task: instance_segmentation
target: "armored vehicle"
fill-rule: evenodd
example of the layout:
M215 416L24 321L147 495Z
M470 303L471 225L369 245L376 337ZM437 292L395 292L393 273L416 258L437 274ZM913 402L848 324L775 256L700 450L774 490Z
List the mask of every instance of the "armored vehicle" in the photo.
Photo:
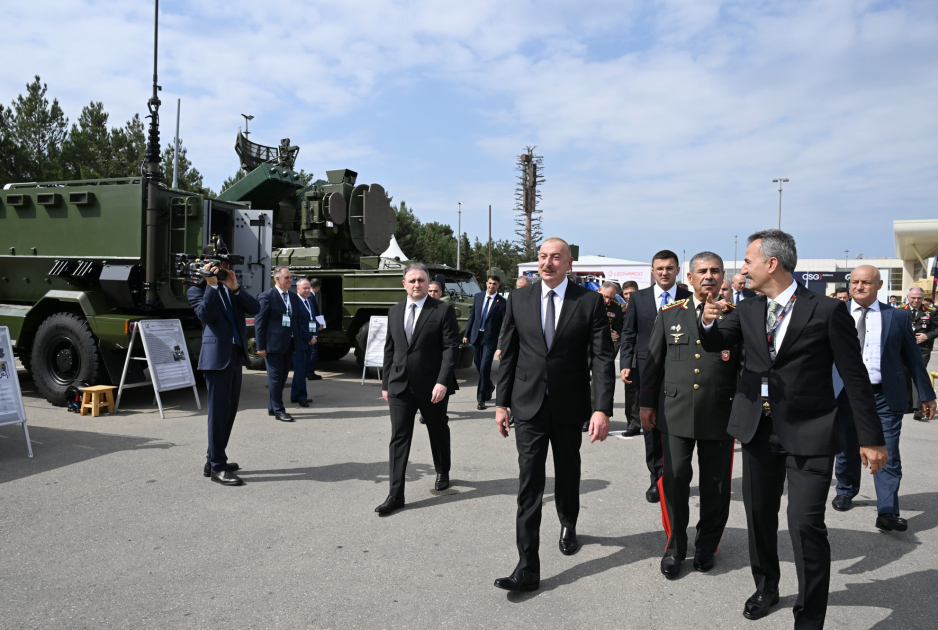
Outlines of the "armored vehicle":
M364 337L360 334L373 316L386 315L391 306L405 297L400 275L406 263L399 257L382 256L390 247L396 224L396 215L384 188L378 184L359 184L357 172L347 169L326 171L326 181L304 186L292 169L299 150L285 138L277 148L250 142L239 130L235 148L246 176L218 196L220 200L250 204L254 207L273 208L272 267L288 265L294 278L318 278L322 284L318 300L327 325L319 337L319 359L326 361L341 358ZM472 274L445 266L429 264L431 278L443 275L448 299L453 305L463 327L469 315L473 295L481 290Z
M198 254L211 233L219 235L235 251L245 256L245 264L235 268L244 286L254 294L264 289L269 275L270 212L249 209L248 205L208 199L200 195L156 185L153 207L157 208L152 249L148 247L146 214L151 187L144 177L79 181L7 184L0 193L0 325L9 326L16 354L31 373L38 389L51 403L64 405L66 389L75 381L90 383L119 383L132 328L138 320L158 318L181 319L187 335L190 357L199 355L200 326L186 298L185 273L175 265L176 254ZM145 277L148 250L153 250L154 272L153 297L148 304ZM143 380L143 374L130 375L135 380Z

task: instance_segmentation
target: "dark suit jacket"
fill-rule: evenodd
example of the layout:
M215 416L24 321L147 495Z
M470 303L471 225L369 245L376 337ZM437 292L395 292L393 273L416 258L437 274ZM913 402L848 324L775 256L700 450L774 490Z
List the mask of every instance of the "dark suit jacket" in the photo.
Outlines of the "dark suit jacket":
M744 287L742 291L743 299L751 299L757 297L757 295L754 290ZM735 300L736 290L732 288L731 301Z
M882 324L880 369L884 396L892 413L904 413L908 402L904 369L908 370L919 393L919 399L923 401L934 400L935 394L920 351L920 345L916 344L908 310L889 308L888 304L880 302L881 320Z
M278 354L286 354L296 352L297 346L293 340L301 341L299 322L301 315L299 311L302 307L296 294L292 292L288 293L292 312L291 323L289 327L282 326L282 318L287 312L286 306L277 288L273 287L259 295L259 301L260 309L255 319L255 334L257 346L257 350L265 350L269 353Z
M547 349L541 325L541 280L530 286L513 291L509 296L501 338L502 353L497 385L497 406L509 408L515 417L524 420L532 419L541 407L548 389L551 393L551 416L562 422L581 423L589 420L593 411L602 411L612 417L615 374L613 347L602 296L568 281L552 346ZM592 370L592 402L590 392Z
M297 310L298 314L299 339L302 346L308 346L313 336L318 336L318 321L317 324L317 332L314 334L309 331L309 325L311 321L315 322L315 317L319 314L314 295L311 293L308 302L311 309L311 315L304 304L302 299L296 294L296 299L299 306Z
M633 365L633 359L637 358L637 365L640 379L648 352L648 347L652 329L658 314L658 303L655 298L654 285L631 293L628 306L625 311L620 339L620 367L625 368ZM692 298L692 292L675 286L671 288L677 292L672 301Z
M832 377L835 364L844 382L844 386L851 401L860 444L864 446L884 445L882 425L878 416L868 373L863 363L855 324L844 302L815 293L799 285L796 301L789 316L790 320L774 361L770 357L766 333L767 297L761 296L747 300L701 335L703 348L713 353L743 342L746 352L746 359L733 403L728 432L743 443L748 443L756 432L762 416L761 378L768 377L769 399L775 431L783 447L791 454L801 456L832 455L842 451Z
M471 309L463 337L468 338L470 343L474 345L479 341L483 346L493 348L497 346L499 335L504 318L507 300L497 293L494 297L494 301L486 317L485 328L480 341L479 338L479 329L482 322L482 312L486 298L486 291L475 294L473 305Z
M190 304L203 326L202 343L197 366L199 370L220 370L226 368L232 359L233 345L233 329L225 309L220 290L207 287L193 286L188 289L187 294ZM237 295L229 294L234 312L234 316L242 341L242 356L233 358L240 361L242 365L246 365L249 359L246 346L247 339L245 321L245 315L256 315L260 309L258 301L245 290L241 289Z
M409 386L419 400L431 400L433 387L437 384L445 385L450 396L456 389L455 367L460 343L458 324L453 306L428 296L419 314L410 344L407 343L404 328L405 308L409 302L409 298L392 306L388 314L388 328L385 345L382 389L393 395L401 395Z

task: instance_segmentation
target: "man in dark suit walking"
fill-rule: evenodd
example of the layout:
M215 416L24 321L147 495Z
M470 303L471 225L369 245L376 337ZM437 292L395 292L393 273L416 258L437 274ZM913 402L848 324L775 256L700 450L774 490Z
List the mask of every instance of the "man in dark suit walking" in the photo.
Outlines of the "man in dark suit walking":
M246 342L245 315L256 315L260 309L258 301L239 286L235 274L225 261L216 267L227 272L226 280L220 282L217 276L206 277L204 283L189 288L187 295L189 302L203 326L202 344L197 366L202 372L207 386L208 446L203 475L222 485L230 486L241 485L243 481L234 473L240 466L227 460L226 449L238 408L242 378L242 366L249 363ZM206 255L216 254L214 246L209 243L202 252ZM207 263L205 269L211 269L214 263ZM229 253L226 249L216 253Z
M312 359L312 353L318 340L318 323L315 318L318 313L317 306L311 292L310 281L302 277L296 284L296 294L299 299L300 308L296 310L298 318L299 339L297 345L297 351L292 355L293 374L290 397L292 403L296 403L301 407L309 407L309 401L307 386L307 368Z
M463 343L471 343L474 350L475 365L479 373L479 379L477 389L477 409L482 410L486 409L485 402L491 399L494 388L491 378L492 365L504 316L506 299L498 294L500 281L497 275L491 275L487 278L486 291L475 294L463 338Z
M663 250L654 255L652 262L652 271L655 282L653 286L633 292L629 299L629 304L624 314L620 348L621 380L626 384L632 384L638 392L641 388L641 377L645 364L651 332L661 307L674 301L690 298L692 294L688 291L675 286L680 271L677 255L669 250ZM644 431L646 462L650 477L650 486L646 492L646 499L654 504L659 501L658 481L662 473L662 451L661 434L657 428Z
M382 396L389 405L391 421L391 438L389 448L390 470L390 491L386 500L374 510L380 515L387 515L405 506L405 473L413 436L415 416L419 409L428 432L436 476L435 489L441 491L449 487L449 474L451 465L450 440L447 411L449 397L456 389L455 367L459 344L459 329L453 306L428 296L429 274L426 266L420 263L411 263L404 271L403 284L408 297L390 308L388 315L388 326L384 355Z
M731 284L732 286L732 303L736 306L745 299L750 299L756 297L755 291L746 287L746 278L741 274L737 274L733 276Z
M501 336L502 357L498 376L496 422L501 435L509 437L509 408L514 418L520 473L516 533L520 559L512 575L495 580L495 586L509 591L535 590L540 586L539 535L543 495L546 479L545 466L548 449L552 450L555 474L555 503L561 526L559 545L561 553L572 556L579 548L576 532L579 503L581 424L588 419L590 442L606 439L613 408L615 372L611 338L603 301L599 294L568 281L566 275L573 263L569 245L561 239L551 237L540 246L538 262L540 281L511 293L509 298Z
M714 556L722 536L730 511L734 440L726 431L739 370L739 351L737 347L719 352L708 352L702 349L696 320L708 297L716 300L723 282L723 260L714 252L700 252L691 259L688 279L694 289L694 298L677 301L662 307L651 334L641 394L642 423L647 428L657 427L662 434L663 473L659 486L663 505L662 518L668 541L660 566L661 573L670 580L676 578L687 552L687 527L689 520L690 483L694 475L692 463L695 446L698 455L700 517L695 541L694 568L703 573L714 567ZM720 302L724 315L736 308L731 304Z
M292 274L287 266L276 267L274 275L275 286L259 295L260 310L255 319L255 333L258 355L266 358L269 393L268 414L283 422L294 422L293 417L285 409L283 401L283 390L292 362L293 355L300 347L299 313L300 305L298 295L289 291L292 283Z
M843 302L817 294L794 282L792 275L798 259L794 240L788 233L772 229L750 235L742 272L750 279L752 287L765 295L745 300L721 321L722 307L708 299L700 321L702 345L709 352L722 351L742 342L746 353L745 365L737 386L727 431L743 444L743 496L749 532L750 564L757 590L745 603L743 615L750 620L764 617L779 598L780 570L777 547L778 516L783 488L788 480L788 524L798 579L798 594L793 609L796 629L823 628L829 591L831 557L824 515L835 455L841 450L832 377L835 364L854 409L861 459L876 473L887 463L885 443L868 374L864 368L855 326Z
M869 265L860 265L851 272L850 284L852 299L847 306L857 326L864 363L869 374L876 402L876 410L882 423L889 459L885 466L874 478L877 500L876 527L884 531L906 531L908 522L899 516L898 490L902 476L899 442L903 414L907 403L904 373L909 373L925 399L921 404L921 411L929 420L935 413L935 394L915 339L907 310L889 308L887 304L878 301L877 294L883 284L878 269ZM838 415L844 449L836 459L837 494L831 505L838 511L850 510L852 498L860 491L861 465L857 432L854 425L851 401L843 387L839 374L835 374L835 394L838 398Z

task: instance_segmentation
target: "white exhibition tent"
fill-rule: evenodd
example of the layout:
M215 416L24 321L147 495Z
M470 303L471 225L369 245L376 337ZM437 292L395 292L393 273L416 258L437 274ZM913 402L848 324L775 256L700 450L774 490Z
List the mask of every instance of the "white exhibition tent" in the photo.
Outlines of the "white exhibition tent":
M579 259L573 262L572 271L576 276L593 276L597 278L615 281L620 284L630 280L636 281L640 289L650 286L652 281L651 265L648 263L608 257L600 255L579 256ZM532 273L537 273L537 261L519 264L519 274Z
M397 258L401 261L405 261L409 260L407 256L402 251L394 235L393 234L388 248L385 252L381 254L381 257L391 259Z

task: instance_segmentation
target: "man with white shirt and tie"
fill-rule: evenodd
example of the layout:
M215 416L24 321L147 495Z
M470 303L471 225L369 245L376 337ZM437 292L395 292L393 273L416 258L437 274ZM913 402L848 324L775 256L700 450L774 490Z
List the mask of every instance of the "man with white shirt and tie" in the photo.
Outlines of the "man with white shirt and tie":
M306 379L307 367L318 339L318 323L315 318L318 313L315 300L312 295L310 281L304 277L296 282L296 291L301 308L297 309L298 314L299 340L297 351L293 355L292 361L294 370L291 388L291 402L297 404L301 407L309 407L309 402Z
M936 407L934 391L915 339L907 311L889 308L887 304L878 301L877 295L883 284L878 269L869 265L861 265L852 271L850 281L852 299L847 306L856 324L864 364L869 374L876 402L876 410L882 423L889 459L882 471L874 477L878 513L875 526L882 531L906 531L908 522L899 516L898 491L902 476L899 446L902 418L907 403L904 373L907 369L922 394L921 410L927 418L933 417ZM838 511L850 510L853 496L859 492L861 469L858 439L850 400L837 373L834 377L835 394L838 398L838 418L845 449L836 458L837 494L831 505Z
M756 297L756 293L752 289L746 288L746 278L741 274L737 274L733 276L731 284L732 286L732 293L731 300L733 305L738 306L741 301L755 297Z
M492 365L504 316L506 299L498 294L500 279L495 275L491 275L487 278L486 291L476 293L463 337L463 343L471 343L474 350L475 364L479 373L479 379L477 389L477 409L486 410L485 402L491 399L494 388L491 378Z
M743 614L748 620L762 619L779 600L781 573L778 552L779 514L782 494L787 482L788 500L787 517L799 590L793 608L795 630L824 628L830 584L831 552L824 515L836 453L842 450L832 372L835 364L852 404L860 458L877 475L889 459L869 375L863 364L856 328L845 303L815 293L795 282L792 276L798 261L794 237L772 228L750 235L742 272L763 295L743 301L738 308L724 316L722 306L707 299L699 323L702 346L707 352L726 350L741 342L746 350L745 362L734 396L727 432L743 444L743 500L747 518L750 563L756 591L744 604Z
M413 435L415 416L419 409L428 432L436 476L434 490L441 491L449 487L450 458L451 454L447 410L449 396L456 390L455 367L459 349L459 330L454 308L449 304L429 296L429 271L423 263L411 263L404 270L403 285L408 297L389 309L382 375L382 397L389 405L391 425L391 438L389 446L390 474L390 489L387 499L374 510L382 517L405 506L405 476Z
M641 373L645 366L653 326L661 307L675 301L693 297L691 292L675 286L680 270L677 255L669 250L663 250L654 255L652 262L652 270L655 283L650 287L633 292L629 299L628 307L624 313L622 331L620 338L620 365L622 382L628 384L633 384L637 392L641 390ZM662 452L661 433L654 427L650 430L644 430L646 461L650 476L650 486L646 492L646 500L656 504L660 499L658 481L662 474ZM638 368L632 368L634 358Z
M258 355L266 358L269 394L268 414L283 422L294 422L293 418L285 409L283 401L283 390L292 362L292 355L298 350L300 342L299 319L300 300L296 294L289 291L292 283L292 274L287 266L276 267L274 275L276 286L262 293L259 297L260 310L255 319L255 333Z

